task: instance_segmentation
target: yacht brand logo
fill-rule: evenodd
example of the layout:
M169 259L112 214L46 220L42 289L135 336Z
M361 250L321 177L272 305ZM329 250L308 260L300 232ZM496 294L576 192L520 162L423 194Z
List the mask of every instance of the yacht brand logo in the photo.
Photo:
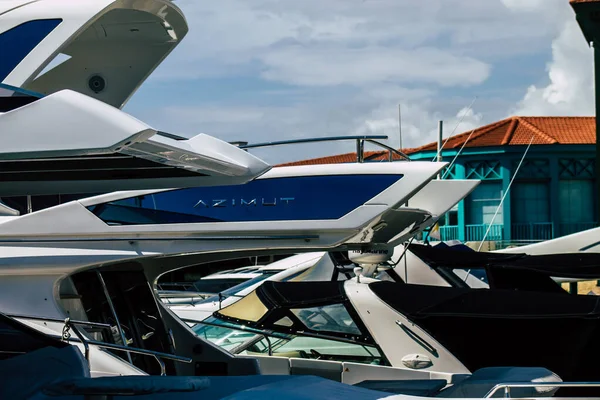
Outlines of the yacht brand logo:
M275 197L271 198L262 198L242 199L244 198L236 199L235 198L229 199L222 199L204 200L200 199L194 206L194 208L200 207L209 208L239 207L273 206L289 204L296 199L293 197Z

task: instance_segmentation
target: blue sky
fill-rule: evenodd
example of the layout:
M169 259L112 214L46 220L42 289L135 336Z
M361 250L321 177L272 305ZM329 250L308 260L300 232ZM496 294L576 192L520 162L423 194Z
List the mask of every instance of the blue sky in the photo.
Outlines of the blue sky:
M591 53L580 32L567 0L312 0L229 0L211 1L181 0L176 2L188 19L190 31L183 41L147 81L124 109L159 129L188 136L203 132L228 141L242 140L256 142L322 136L365 134L386 134L390 145L398 146L398 103L402 108L403 145L418 146L434 140L437 120L444 119L447 136L452 131L460 132L513 115L593 115ZM352 151L351 142L258 149L254 154L274 163ZM465 109L475 99L472 109Z

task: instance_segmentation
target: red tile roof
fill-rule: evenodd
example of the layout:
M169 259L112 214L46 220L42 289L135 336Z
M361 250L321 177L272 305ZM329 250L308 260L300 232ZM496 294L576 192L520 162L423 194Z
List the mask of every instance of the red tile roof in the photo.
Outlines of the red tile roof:
M512 145L527 145L533 137L532 144L537 145L568 144L595 144L595 117L525 117L515 116L451 137L445 145L443 149L460 149L464 144L467 148ZM344 154L282 164L281 166L327 164L356 162L356 152ZM365 160L374 161L384 161L388 159L388 151L370 151L365 153ZM411 154L423 151L437 151L437 142L433 142L417 148L403 149L404 153ZM400 159L398 155L393 159Z
M322 164L352 163L357 161L357 155L355 151L351 153L346 153L338 155L324 157L287 163L278 165L279 166L313 165ZM387 161L389 156L388 151L364 151L364 157L366 161ZM398 161L401 157L394 153L393 159ZM409 151L413 149L408 149L404 151Z

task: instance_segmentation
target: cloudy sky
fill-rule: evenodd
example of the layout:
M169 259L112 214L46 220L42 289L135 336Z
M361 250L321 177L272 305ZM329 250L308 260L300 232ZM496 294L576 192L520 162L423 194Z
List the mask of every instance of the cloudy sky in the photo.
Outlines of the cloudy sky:
M403 146L414 147L435 140L437 120L444 120L446 135L460 132L513 115L593 115L593 92L592 53L585 42L567 0L224 0L214 1L178 0L178 4L186 15L191 30L181 44L154 73L126 106L127 111L160 129L188 136L198 133L207 133L227 141L245 140L251 143L309 137L366 134L384 134L389 136L388 144L398 147L398 103L402 110ZM275 147L252 152L272 163L315 157L354 150L351 143Z

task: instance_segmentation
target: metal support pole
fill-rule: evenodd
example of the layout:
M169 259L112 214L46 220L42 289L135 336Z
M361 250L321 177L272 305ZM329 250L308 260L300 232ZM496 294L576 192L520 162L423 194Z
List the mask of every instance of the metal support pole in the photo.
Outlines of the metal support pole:
M593 42L594 61L595 85L595 110L596 146L595 169L595 183L596 181L595 200L596 210L595 221L597 224L600 220L600 139L600 73L600 46Z
M101 284L106 297L110 309L115 319L116 324L120 335L123 342L123 346L127 347L128 346L126 337L120 323L115 309L111 298L104 280L100 271L96 271L99 280ZM129 361L133 366L133 362L131 356L131 355L128 351L127 356Z
M569 290L570 294L574 294L574 295L578 294L578 282L570 282L569 285Z
M364 140L360 139L359 138L356 142L357 150L357 162L359 163L363 163L364 161Z
M398 107L398 111L399 129L399 150L401 151L403 150L402 135L401 116L401 106L399 103Z
M438 152L437 157L437 161L440 162L442 161L442 153L443 133L443 121L440 120L438 124L438 141L437 148ZM439 173L437 177L437 179L441 179L441 173Z
M27 198L27 214L32 213L32 199L30 195L28 195Z

